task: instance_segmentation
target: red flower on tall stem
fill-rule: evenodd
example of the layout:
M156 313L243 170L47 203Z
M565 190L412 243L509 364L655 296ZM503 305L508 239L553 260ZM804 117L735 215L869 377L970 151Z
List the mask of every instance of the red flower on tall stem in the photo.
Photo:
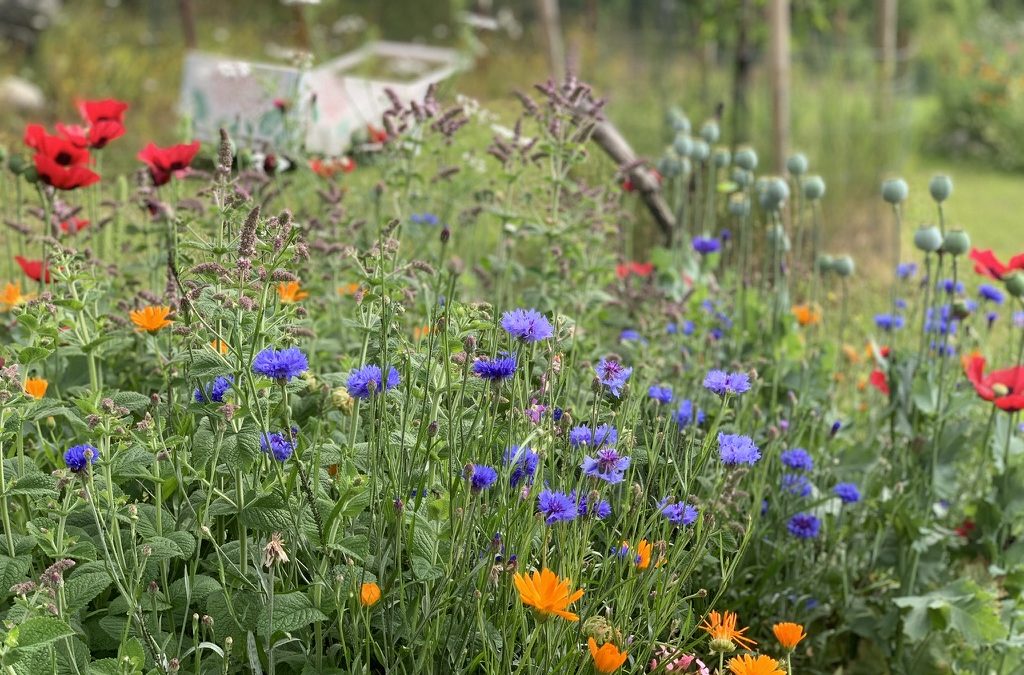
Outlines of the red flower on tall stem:
M1010 259L1009 264L1002 263L991 250L981 250L973 247L968 257L975 262L975 272L996 280L1001 280L1013 271L1018 270L1024 271L1024 254L1020 254Z
M64 137L49 134L40 124L28 124L25 130L24 139L25 144L36 151L37 155L43 155L58 165L66 167L77 166L85 164L89 161L89 153L87 149Z
M60 223L60 227L63 232L69 234L75 234L87 228L90 224L89 220L76 217L73 217Z
M100 180L100 176L84 166L65 166L60 164L42 153L37 153L34 158L35 167L39 179L46 184L60 190L72 190L94 184Z
M109 142L120 137L125 134L125 129L122 123L111 120L103 120L95 123L90 126L88 133L88 142L90 147L96 149L101 149L106 146Z
M180 144L164 148L159 147L151 142L137 155L138 159L146 164L155 185L160 186L169 182L172 176L187 169L200 149L199 140L189 144Z
M67 125L60 123L56 123L55 128L58 134L69 142L78 147L86 149L89 145L89 128L79 125Z
M79 112L83 119L89 122L90 126L96 125L98 123L108 121L113 121L123 125L123 116L129 105L125 102L112 99L101 99L103 100L83 101L79 101L78 106Z
M43 273L43 262L40 260L30 260L20 256L15 256L15 260L29 278L35 281L39 281ZM45 271L45 283L50 283L51 277L48 265Z
M870 384L883 394L889 396L891 391L888 383L886 374L882 370L876 369L871 372L869 379Z
M994 402L997 407L1008 412L1016 412L1024 409L1024 366L1018 366L1001 370L992 371L985 376L984 371L986 360L980 356L975 356L965 363L965 374L981 398L987 401Z
M632 261L625 263L621 263L616 266L616 274L619 279L624 279L631 275L636 275L642 277L648 277L653 273L654 267L653 263L648 262L643 263Z

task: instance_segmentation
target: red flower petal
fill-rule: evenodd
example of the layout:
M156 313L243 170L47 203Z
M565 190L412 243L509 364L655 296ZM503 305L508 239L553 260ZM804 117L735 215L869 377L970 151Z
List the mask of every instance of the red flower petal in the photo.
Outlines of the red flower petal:
M890 395L890 389L886 375L883 371L876 369L870 375L869 381L871 385L886 396Z
M35 167L40 180L56 189L65 190L70 190L91 185L99 181L101 177L89 169L81 166L63 166L44 154L36 154L34 158Z
M15 256L15 260L29 278L35 281L39 281L43 271L43 264L41 260L29 260L21 256ZM46 273L45 283L50 283L51 277L48 267Z

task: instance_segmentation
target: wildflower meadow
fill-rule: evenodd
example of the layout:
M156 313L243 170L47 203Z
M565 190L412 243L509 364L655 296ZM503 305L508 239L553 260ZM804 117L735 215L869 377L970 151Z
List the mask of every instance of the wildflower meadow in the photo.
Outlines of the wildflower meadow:
M943 215L957 194L955 175L916 185L891 177L877 191L893 256L874 274L844 251L825 249L829 178L814 173L816 148L791 156L780 176L762 169L755 146L730 147L712 104L664 112L665 153L648 163L615 164L592 141L604 117L600 94L572 76L519 93L521 108L508 118L455 94L393 104L345 158L260 153L223 130L218 144L195 141L185 125L134 149L121 137L133 121L131 100L83 100L79 119L25 128L23 144L6 148L0 182L4 256L0 263L0 595L0 667L6 673L501 673L1021 673L1024 576L1024 253L973 249L969 232ZM641 201L660 194L677 222L654 247L635 247ZM928 205L928 222L909 222L907 200ZM107 171L112 156L138 165L130 174Z

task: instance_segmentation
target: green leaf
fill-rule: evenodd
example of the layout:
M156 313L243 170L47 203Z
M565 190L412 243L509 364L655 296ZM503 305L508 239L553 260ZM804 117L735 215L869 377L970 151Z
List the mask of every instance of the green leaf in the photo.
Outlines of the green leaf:
M65 622L54 617L34 617L17 626L18 634L18 650L37 648L67 637L74 635L74 630Z
M895 598L894 603L899 607L910 610L904 620L904 634L914 642L922 641L933 631L942 633L951 632L955 633L972 646L980 647L1004 637L1006 631L1000 620L997 602L993 594L977 585L972 579L962 579L952 584L925 595Z
M68 612L75 612L83 608L107 588L113 582L107 571L92 571L87 573L79 573L74 575L65 582L65 593Z
M38 361L44 360L53 352L50 350L42 347L32 346L26 346L21 349L19 353L19 362L26 365Z
M151 401L150 397L137 392L127 391L121 391L114 394L111 398L116 405L124 407L133 413L144 409L150 405Z
M273 621L269 620L271 608L269 603L260 618L258 626L259 630L262 635L275 632L292 632L318 621L325 621L329 618L319 610L314 607L308 597L300 591L281 595L275 595L273 599Z
M922 379L918 379L913 384L912 398L915 405L920 412L928 416L934 416L938 409L938 392L936 387L926 380Z
M86 671L88 675L120 675L120 670L116 659L110 658L106 658L95 661L88 665L88 670Z
M122 643L118 651L119 662L127 659L135 670L141 672L145 664L145 651L141 642L138 638L132 637L127 642Z
M286 531L295 528L294 513L286 507L278 495L268 494L259 497L246 505L240 515L240 519L245 526L254 529L268 532L277 531Z
M15 584L25 579L27 573L31 565L31 559L27 557L12 558L4 555L0 555L0 593L7 594L9 589Z
M140 558L145 558L150 561L160 561L185 557L185 553L175 541L166 537L155 536L148 539L138 547ZM147 551L149 554L147 559L146 555Z

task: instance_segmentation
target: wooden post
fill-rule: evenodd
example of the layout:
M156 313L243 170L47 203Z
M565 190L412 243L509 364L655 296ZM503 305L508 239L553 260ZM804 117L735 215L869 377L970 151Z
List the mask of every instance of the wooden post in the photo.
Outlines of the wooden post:
M192 11L192 7L191 0L178 0L179 10L182 23L183 34L186 47L191 50L196 48L197 44L194 15Z
M550 71L552 76L556 82L560 83L565 80L566 69L565 52L560 25L560 20L558 0L538 0L538 6L545 35L548 52Z
M890 113L892 100L892 85L896 70L897 42L898 0L878 0L877 10L878 14L879 78L879 111L881 117Z
M789 145L790 116L790 23L789 0L769 0L769 25L770 29L769 68L770 82L772 89L772 139L774 158L774 170L783 174Z

